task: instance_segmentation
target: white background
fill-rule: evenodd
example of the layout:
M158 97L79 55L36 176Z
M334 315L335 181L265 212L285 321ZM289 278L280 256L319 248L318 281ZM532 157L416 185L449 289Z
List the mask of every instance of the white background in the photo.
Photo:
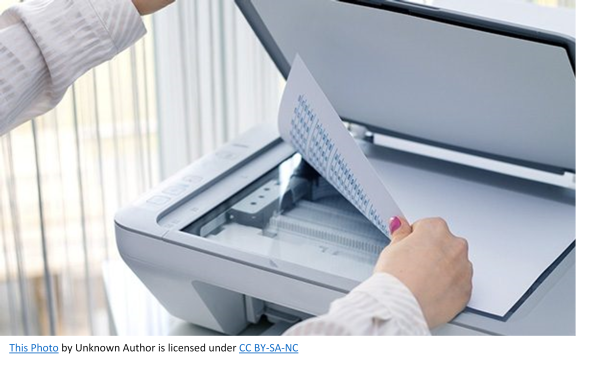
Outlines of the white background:
M479 371L490 370L577 370L577 338L419 338L369 337L353 338L240 337L220 338L192 337L173 338L99 337L61 338L12 337L0 340L0 370L216 370L475 370ZM176 354L172 353L130 354L9 355L11 343L54 345L61 347L63 343L72 346L76 344L109 345L135 345L141 343L147 346L170 343L178 345L221 345L225 344L238 346L235 353ZM238 355L239 344L257 344L272 344L298 343L299 355Z

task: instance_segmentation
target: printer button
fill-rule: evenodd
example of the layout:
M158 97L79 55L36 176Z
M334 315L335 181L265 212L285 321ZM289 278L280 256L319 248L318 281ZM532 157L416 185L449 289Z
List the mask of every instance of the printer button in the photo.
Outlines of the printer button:
M190 175L191 176L186 176L183 178L182 179L183 182L190 183L195 183L200 182L203 178L198 176L194 176Z
M165 196L154 196L146 201L148 202L146 203L157 205L162 205L166 203L170 200L170 198Z
M223 150L216 152L216 156L221 159L230 160L236 159L237 157L237 155L231 152Z
M176 185L167 188L163 190L163 193L173 196L177 196L181 194L187 189L187 185Z

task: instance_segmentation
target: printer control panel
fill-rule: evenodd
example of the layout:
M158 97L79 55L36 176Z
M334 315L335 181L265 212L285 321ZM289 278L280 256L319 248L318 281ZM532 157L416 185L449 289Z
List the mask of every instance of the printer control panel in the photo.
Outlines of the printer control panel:
M198 160L192 165L177 173L167 181L162 183L159 188L152 190L151 195L147 195L140 200L138 206L158 211L162 209L166 206L177 202L187 196L192 192L205 185L209 180L217 177L245 159L242 151L247 149L238 147L239 153L234 154L230 151L226 151L222 154L222 149Z
M134 204L137 208L141 208L159 213L159 218L169 212L169 208L176 206L187 199L193 194L199 193L211 183L216 181L224 175L245 163L249 158L262 150L266 144L277 137L273 134L269 134L270 130L258 127L251 130L212 153L204 156L175 174L168 179L139 198Z

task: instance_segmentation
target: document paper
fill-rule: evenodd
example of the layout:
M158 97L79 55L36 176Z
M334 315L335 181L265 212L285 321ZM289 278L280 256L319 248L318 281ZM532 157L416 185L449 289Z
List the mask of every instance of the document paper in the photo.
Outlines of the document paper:
M306 161L326 179L349 201L381 231L389 237L387 220L393 216L404 216L402 212L355 141L346 128L336 112L300 57L296 55L280 105L278 123L281 137L298 151Z
M458 177L445 177L443 187L454 190L440 198L439 174L375 158L368 160L346 129L332 106L300 58L295 58L279 111L279 134L297 149L308 162L377 227L387 235L387 219L394 215L402 215L392 195L410 195L410 203L403 207L413 217L442 216L450 222L454 233L469 239L470 257L474 267L473 292L468 308L503 318L538 278L571 244L575 235L575 217L573 205L567 202L514 191ZM563 223L559 229L547 224L548 221ZM378 174L382 176L392 193L390 194ZM403 189L404 185L410 185L410 189Z

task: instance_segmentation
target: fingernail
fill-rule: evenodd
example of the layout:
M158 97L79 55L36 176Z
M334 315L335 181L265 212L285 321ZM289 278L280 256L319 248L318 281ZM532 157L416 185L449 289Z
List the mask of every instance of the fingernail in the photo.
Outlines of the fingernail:
M390 234L392 234L401 227L402 223L400 219L396 216L393 217L389 219L389 228Z

